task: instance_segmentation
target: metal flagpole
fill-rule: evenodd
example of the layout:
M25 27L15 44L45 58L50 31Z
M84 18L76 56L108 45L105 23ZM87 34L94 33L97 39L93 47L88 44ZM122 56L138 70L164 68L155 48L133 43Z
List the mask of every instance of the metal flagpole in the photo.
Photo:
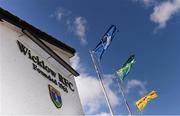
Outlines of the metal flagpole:
M106 101L108 105L109 110L112 116L114 115L113 112L112 107L109 101L107 94L105 90L105 88L103 84L102 79L100 72L99 66L98 66L94 55L94 51L90 52L92 51L89 50L91 57L92 60L97 74L98 76L99 81L103 91Z
M139 116L141 116L141 112L137 107L137 109Z
M120 83L119 82L118 79L116 78L117 82L118 82L118 85L121 90L122 95L126 106L130 116L132 116L132 112L131 113L130 107L127 101L124 94L123 87L122 87L122 84L123 82L120 80ZM116 75L115 75L116 76ZM121 83L121 84L120 84Z

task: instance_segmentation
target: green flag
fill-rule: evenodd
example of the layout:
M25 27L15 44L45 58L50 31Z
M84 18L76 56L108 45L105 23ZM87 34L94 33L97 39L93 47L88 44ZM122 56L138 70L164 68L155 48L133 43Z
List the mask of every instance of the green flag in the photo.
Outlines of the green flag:
M122 79L123 81L125 78L128 74L129 73L132 66L132 63L133 65L136 61L135 60L135 55L131 55L127 61L126 60L126 64L125 62L124 64L117 72L118 77Z

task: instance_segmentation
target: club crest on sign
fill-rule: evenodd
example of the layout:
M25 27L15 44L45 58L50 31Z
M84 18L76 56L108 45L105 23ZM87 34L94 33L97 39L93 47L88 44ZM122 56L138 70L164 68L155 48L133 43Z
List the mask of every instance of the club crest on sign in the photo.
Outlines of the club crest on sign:
M49 92L51 99L56 107L59 108L63 107L62 106L62 101L60 92L52 86L50 85L48 85L49 91Z

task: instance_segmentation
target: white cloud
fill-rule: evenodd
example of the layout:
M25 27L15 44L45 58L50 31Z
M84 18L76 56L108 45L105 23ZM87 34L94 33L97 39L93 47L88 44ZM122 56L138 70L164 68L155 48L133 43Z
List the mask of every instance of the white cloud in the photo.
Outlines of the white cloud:
M84 72L80 69L83 69L81 68L82 66L80 64L80 58L77 52L71 59L70 62L72 67L77 70L81 72Z
M154 4L155 4L155 0L132 0L133 2L137 2L141 3L146 6L150 6Z
M125 91L128 95L130 93L131 89L135 89L136 87L136 90L139 86L140 89L138 91L139 95L142 96L147 93L147 91L145 87L146 83L147 82L142 82L138 80L134 80L136 79L132 80L129 80L127 83L127 85Z
M165 1L158 5L154 7L154 11L150 16L151 21L153 21L155 23L159 24L159 28L164 28L166 25L167 21L171 19L173 15L176 15L174 14L180 11L180 0L175 0L171 1L167 0L169 1Z
M61 20L64 14L61 12L60 11L57 15L57 19L60 20Z
M108 94L108 96L112 106L113 107L120 105L121 105L122 101L122 100L117 98L117 92L116 94L114 90L113 92L110 88L111 84L113 84L113 78L115 78L115 76L111 74L107 74L103 76L105 79L103 81L105 85L106 90Z
M61 7L60 7L54 12L55 13L51 15L51 17L55 17L58 21L62 21L62 20L64 17L66 21L66 17L67 19L68 17L71 13L72 12Z
M80 72L80 76L76 78L75 78L81 101L87 115L88 114L97 114L101 107L107 106L106 103L103 92L102 91L101 87L97 78L88 74L89 73L84 72L85 70L85 69L80 62L80 58L77 53L75 56L76 58L71 59L71 63L73 68L74 68ZM112 106L115 107L119 104L120 104L120 99L117 95L117 94L113 92L113 90L109 87L112 85L112 81L109 79L105 79L107 80L104 80L106 87L107 92ZM105 77L111 77L111 75L105 75ZM84 71L81 70L82 67Z
M99 110L101 105L105 105L104 97L99 84L98 80L95 78L86 74L81 74L77 79L76 77L76 82L78 89L79 93L83 106L83 107L87 107L88 110L86 112L87 114L91 114L95 113Z
M111 114L106 112L100 112L102 113L95 115L98 116L111 116Z
M75 18L74 23L74 30L75 34L79 37L80 40L83 45L87 44L86 35L86 29L87 31L86 26L87 22L85 18L80 16L79 16Z
M58 21L63 23L67 25L67 28L69 32L73 32L73 34L75 34L78 38L80 41L82 45L86 45L87 43L86 35L87 27L87 21L84 17L80 16L73 16L72 12L68 10L61 7L59 7L54 13L50 15L51 19L53 16L53 18L55 17Z
M151 0L132 0L132 1L141 3L146 6L153 6L153 11L150 15L150 20L155 23L158 24L158 28L157 29L165 28L167 24L167 23L176 13L180 12L180 0L166 0L159 2L161 1Z

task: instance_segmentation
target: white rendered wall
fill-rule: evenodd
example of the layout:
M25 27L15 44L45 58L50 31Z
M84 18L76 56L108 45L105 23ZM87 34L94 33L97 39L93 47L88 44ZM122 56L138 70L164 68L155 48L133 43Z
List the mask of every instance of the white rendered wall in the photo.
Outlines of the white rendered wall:
M51 115L63 115L67 114L72 115L83 114L82 108L79 97L74 77L72 75L69 77L70 73L62 66L58 63L52 58L48 58L50 56L37 45L27 37L9 27L7 27L5 23L0 22L0 115L9 114L13 114L17 115L21 114L26 115L40 115L44 114ZM54 83L50 81L35 70L34 70L32 65L33 61L29 59L27 55L25 55L21 52L17 43L17 40L30 50L32 55L37 56L42 60L43 60L45 64L55 72L57 73L55 77L51 76L54 79L58 81L58 73L60 74L70 82L73 84L74 92L67 87L68 93L64 91ZM48 88L48 84L52 85L55 88L60 91L63 105L60 109L56 108L52 101L50 97ZM47 74L51 75L40 67L37 67ZM68 56L63 56L61 57L65 58ZM65 61L68 62L70 61Z

